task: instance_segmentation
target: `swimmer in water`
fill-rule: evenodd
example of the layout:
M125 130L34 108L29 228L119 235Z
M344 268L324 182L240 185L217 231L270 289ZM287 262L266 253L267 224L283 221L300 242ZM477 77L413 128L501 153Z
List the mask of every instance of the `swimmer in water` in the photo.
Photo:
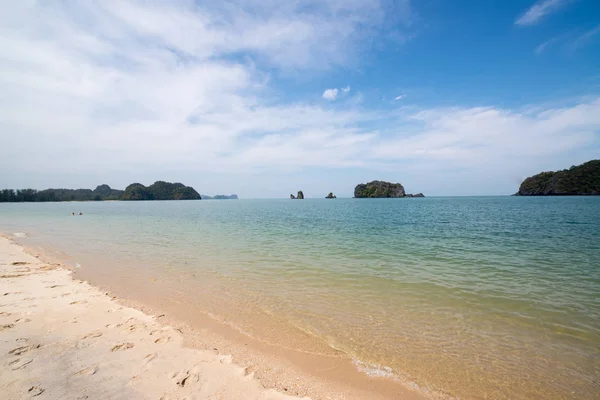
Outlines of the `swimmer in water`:
M83 215L81 211L80 210L79 215Z
M73 211L72 213L73 217L75 214Z

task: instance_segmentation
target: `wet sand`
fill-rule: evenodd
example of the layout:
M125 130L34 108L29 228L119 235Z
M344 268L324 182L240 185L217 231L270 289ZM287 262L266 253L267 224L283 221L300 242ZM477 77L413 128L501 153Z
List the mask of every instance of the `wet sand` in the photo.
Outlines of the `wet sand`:
M349 359L334 355L313 354L275 346L244 334L230 326L199 312L193 312L154 293L135 293L134 297L126 288L112 282L111 293L72 277L72 271L42 262L8 239L0 238L0 355L4 373L0 374L0 383L11 400L30 397L76 399L110 398L121 399L143 398L176 399L188 398L249 399L283 399L304 396L314 399L421 399L427 397L392 380L370 377L358 371ZM92 283L107 287L107 282L96 282Z

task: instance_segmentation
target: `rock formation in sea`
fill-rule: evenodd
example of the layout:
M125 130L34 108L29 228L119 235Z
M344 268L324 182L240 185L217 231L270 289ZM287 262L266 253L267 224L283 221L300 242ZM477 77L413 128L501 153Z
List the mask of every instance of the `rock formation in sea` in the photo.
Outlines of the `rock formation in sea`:
M333 199L337 198L331 191L326 197L326 199Z
M354 198L388 198L419 197L425 197L422 193L412 194L406 194L403 186L399 183L394 183L382 181L373 181L365 184L360 184L355 187L354 194Z
M297 199L304 199L304 195L302 191L298 191L296 198Z
M564 195L600 195L600 160L592 160L578 166L573 166L568 169L557 171L543 172L525 179L521 184L519 190L515 195L525 196Z
M290 194L290 199L296 199L296 197L292 194Z
M354 198L396 198L405 197L406 194L403 186L399 183L393 183L381 181L374 181L364 184L360 184L355 187L354 194Z
M139 183L135 183L127 186L123 195L122 200L200 200L201 198L200 194L194 189L181 183L171 183L162 181L158 181L147 187Z

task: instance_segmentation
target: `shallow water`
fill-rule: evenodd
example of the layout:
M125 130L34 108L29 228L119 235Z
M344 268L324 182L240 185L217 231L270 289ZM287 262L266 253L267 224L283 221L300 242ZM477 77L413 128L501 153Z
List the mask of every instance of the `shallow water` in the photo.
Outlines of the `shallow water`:
M417 384L423 388L462 398L597 398L600 385L600 198L584 197L538 198L504 197L469 198L199 201L189 202L113 202L0 204L0 232L28 234L20 242L57 248L72 260L133 285L160 280L162 294L211 312L248 333L278 344L313 352L342 351L357 360L357 367L371 374L394 377ZM257 324L255 316L268 316L269 324ZM269 334L276 324L278 335ZM81 209L83 216L70 216Z

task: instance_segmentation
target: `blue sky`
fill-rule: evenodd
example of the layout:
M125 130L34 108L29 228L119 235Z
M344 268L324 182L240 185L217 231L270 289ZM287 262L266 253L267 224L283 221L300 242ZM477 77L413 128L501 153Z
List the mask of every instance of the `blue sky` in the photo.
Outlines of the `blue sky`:
M492 1L326 0L234 0L226 2L176 1L3 2L0 11L0 187L93 187L104 182L119 189L132 182L180 181L195 187L202 193L237 193L243 197L283 197L302 189L308 197L322 197L332 190L338 197L351 196L355 185L375 178L403 183L408 192L423 192L427 195L490 195L515 193L522 178L543 170L566 168L600 156L600 2L593 0Z

